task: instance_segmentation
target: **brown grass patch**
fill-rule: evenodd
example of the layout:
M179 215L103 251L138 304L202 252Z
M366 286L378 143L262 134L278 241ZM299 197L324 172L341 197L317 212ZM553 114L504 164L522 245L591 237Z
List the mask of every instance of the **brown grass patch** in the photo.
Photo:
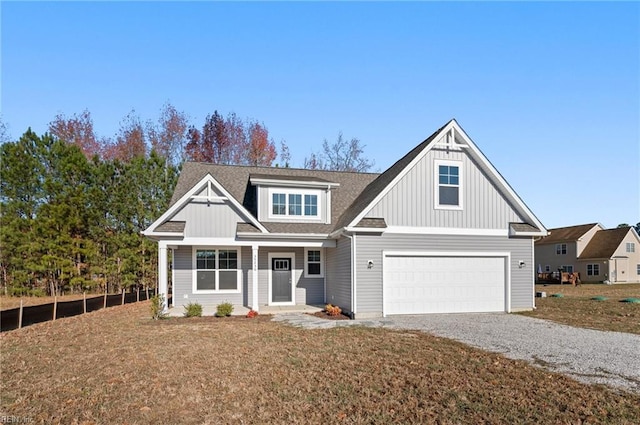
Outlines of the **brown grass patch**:
M176 318L158 321L148 319L149 302L142 302L32 326L0 335L2 351L2 394L0 414L32 419L34 423L114 423L125 424L170 423L190 424L247 423L344 423L348 424L425 423L640 423L640 395L579 383L570 378L447 340L416 332L401 332L377 328L350 327L311 331L268 321L266 316L255 319Z
M536 291L545 291L548 298L536 298L536 310L522 313L528 316L551 320L556 322L578 327L640 334L640 304L623 303L619 300L631 297L640 298L640 284L621 284L615 285L593 284L586 284L575 287L568 285L536 285ZM590 299L597 296L603 296L609 298L603 302ZM557 293L563 294L563 298L554 298L550 296Z

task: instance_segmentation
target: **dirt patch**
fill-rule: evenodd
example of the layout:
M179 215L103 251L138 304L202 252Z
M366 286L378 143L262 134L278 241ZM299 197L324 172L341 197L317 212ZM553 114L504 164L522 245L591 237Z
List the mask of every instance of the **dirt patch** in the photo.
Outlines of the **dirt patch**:
M150 321L148 301L31 326L0 335L2 381L0 414L29 419L31 423L63 424L74 423L171 423L182 424L225 423L361 424L416 423L464 424L493 423L640 423L640 395L582 384L567 377L444 339L417 332L395 331L380 328L342 327L325 330L306 330L273 322L261 314L258 319L234 318L178 318Z

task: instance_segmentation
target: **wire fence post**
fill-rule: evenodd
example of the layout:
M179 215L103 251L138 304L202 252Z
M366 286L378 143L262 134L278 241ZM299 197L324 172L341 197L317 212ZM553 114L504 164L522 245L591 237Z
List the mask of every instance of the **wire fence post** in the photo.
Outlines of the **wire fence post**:
M146 300L149 300L149 288L147 284L145 288L146 292Z
M21 298L20 303L19 315L18 324L18 328L19 330L22 326L23 312L23 301Z
M52 320L56 321L57 309L57 296L54 296L54 301L53 316Z
M106 308L107 306L107 290L105 289L104 299L103 308Z
M141 301L140 300L140 293L139 286L136 291L137 297L136 303L137 302Z
M87 312L86 296L86 292L87 291L83 292L83 313L86 314Z
M125 290L126 289L122 288L122 301L121 305L124 305L125 303Z

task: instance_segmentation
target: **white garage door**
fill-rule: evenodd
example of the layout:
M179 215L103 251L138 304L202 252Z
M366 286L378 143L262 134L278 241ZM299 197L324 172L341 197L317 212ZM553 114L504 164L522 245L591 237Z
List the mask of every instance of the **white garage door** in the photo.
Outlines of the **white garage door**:
M384 314L410 314L505 311L505 296L506 288L505 257L449 256L400 256L386 255L384 265Z

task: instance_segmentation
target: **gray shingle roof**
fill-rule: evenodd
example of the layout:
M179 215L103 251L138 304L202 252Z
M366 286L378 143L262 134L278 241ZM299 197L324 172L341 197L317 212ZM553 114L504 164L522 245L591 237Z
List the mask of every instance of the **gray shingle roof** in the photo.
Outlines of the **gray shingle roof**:
M183 221L167 221L156 227L154 231L156 232L179 233L184 232L185 224L187 224Z
M513 231L518 232L537 232L541 230L531 224L523 223L510 223L510 226Z
M341 186L331 189L332 224L310 223L281 223L265 222L261 223L272 233L319 233L328 234L333 230L338 219L367 185L373 181L379 174L373 173L340 172L332 171L269 167L235 166L192 162L185 162L171 200L170 206L174 204L208 174L212 176L237 200L253 215L257 216L255 201L255 190L250 182L250 176L265 176L269 178L302 179L337 183Z
M604 230L598 230L592 238L579 257L579 259L596 259L611 258L616 250L630 230L630 227L619 228Z
M385 229L387 226L385 221L384 218L367 218L365 217L356 224L355 227L368 228L376 228Z

